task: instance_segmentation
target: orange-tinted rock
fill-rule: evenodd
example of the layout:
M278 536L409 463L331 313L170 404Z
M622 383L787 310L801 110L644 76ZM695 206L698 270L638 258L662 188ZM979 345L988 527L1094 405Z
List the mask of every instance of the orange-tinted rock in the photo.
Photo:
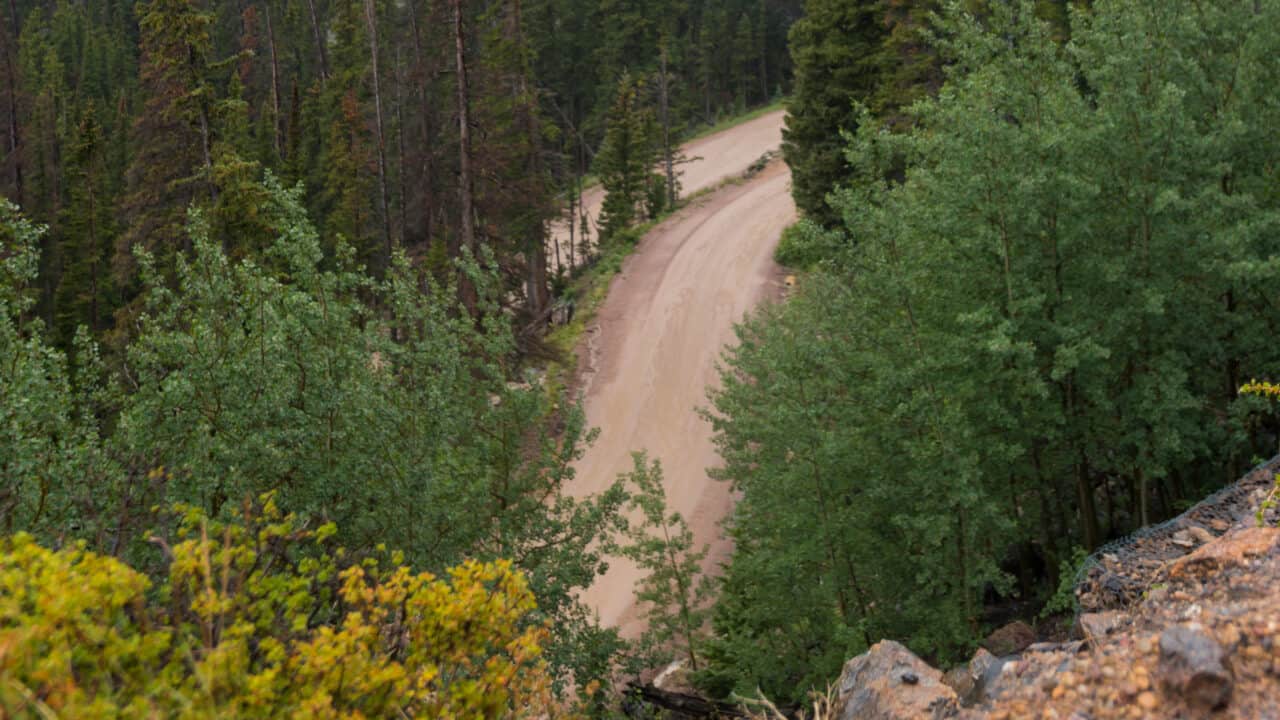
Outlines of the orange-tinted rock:
M1169 577L1176 579L1200 576L1204 573L1242 564L1246 559L1263 555L1273 550L1280 541L1280 529L1253 527L1235 531L1201 547L1194 552L1174 562L1169 568Z
M840 720L939 720L953 716L958 708L956 692L942 682L942 673L926 664L898 642L886 640L875 644L869 651L850 660L845 666L839 682L835 719Z

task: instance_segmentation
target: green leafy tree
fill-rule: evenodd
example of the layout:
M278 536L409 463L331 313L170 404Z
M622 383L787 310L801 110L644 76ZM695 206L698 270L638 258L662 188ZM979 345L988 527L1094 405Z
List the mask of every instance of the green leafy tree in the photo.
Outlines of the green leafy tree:
M859 242L831 255L786 307L768 309L743 327L714 403L722 472L743 497L730 522L737 547L716 609L706 682L722 691L761 689L784 696L836 671L841 658L882 637L900 638L928 657L960 657L982 632L983 595L1043 602L1058 583L1054 575L1077 545L1087 548L1176 512L1179 503L1237 478L1248 456L1271 445L1272 431L1249 428L1247 400L1235 398L1241 364L1270 369L1280 360L1268 339L1240 325L1245 316L1264 327L1276 321L1274 308L1254 300L1272 274L1277 210L1274 170L1259 159L1276 156L1274 87L1260 78L1275 67L1275 38L1260 29L1280 14L1280 5L1110 2L1075 16L1068 46L1031 1L987 5L979 17L952 4L937 27L949 81L937 97L914 105L903 133L890 135L869 115L861 116L830 206L841 214L840 234ZM752 589L761 577L777 588L805 587L806 598L772 599ZM1050 568L1049 577L1035 577L1028 555ZM906 157L906 172L889 172Z
M576 500L562 495L583 435L580 413L567 410L565 431L559 438L540 430L556 400L540 388L511 386L504 365L515 349L508 320L492 308L493 280L468 267L483 293L485 319L478 325L453 302L453 288L436 285L427 290L402 256L384 281L377 283L353 267L351 251L339 244L336 267L327 268L319 236L305 216L301 188L285 189L269 178L265 189L271 201L260 210L281 235L267 251L272 270L250 259L233 261L209 238L201 213L192 214L193 256L178 263L176 288L153 279L145 319L127 358L137 386L125 402L112 443L136 467L166 467L169 471L159 492L169 499L196 504L212 515L228 511L240 498L275 489L282 507L318 521L343 518L343 539L357 551L385 542L400 545L413 566L440 569L464 557L511 558L528 575L543 612L567 624L582 617L572 596L603 568L598 546L624 498L620 486L592 500Z
M99 528L111 467L100 446L92 396L97 357L87 337L77 338L78 368L70 368L65 354L43 341L43 323L29 318L36 297L31 287L36 277L39 238L43 230L21 217L13 205L5 201L0 202L0 528L6 534L24 530L48 539L94 534Z
M651 465L644 453L634 453L634 470L623 476L631 487L629 507L639 513L640 521L630 526L625 533L628 542L619 549L621 556L633 561L645 575L636 590L636 598L643 606L647 628L642 640L642 652L661 655L676 649L689 660L691 671L700 671L700 648L707 619L708 602L712 591L710 579L702 574L702 565L707 553L706 546L698 548L686 521L678 512L668 512L661 464L655 460Z

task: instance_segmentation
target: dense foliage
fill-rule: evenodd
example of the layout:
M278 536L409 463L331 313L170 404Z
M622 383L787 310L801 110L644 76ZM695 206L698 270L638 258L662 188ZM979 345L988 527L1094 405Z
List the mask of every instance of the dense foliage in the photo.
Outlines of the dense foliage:
M164 522L156 508L181 501L217 519L233 512L245 498L272 491L282 507L308 523L342 522L339 539L354 552L365 553L385 544L407 548L402 556L413 569L439 572L466 559L510 560L526 577L540 617L555 619L564 631L547 650L559 670L584 673L583 682L601 671L616 641L595 627L572 595L604 569L598 544L611 533L626 495L620 485L597 498L575 500L560 494L580 449L581 417L572 406L561 409L559 435L543 432L558 398L537 385L511 383L506 368L515 345L509 327L492 305L492 282L471 263L482 319L476 322L458 305L451 287L431 284L398 255L383 281L375 281L351 266L352 250L339 242L329 263L301 205L301 189L285 189L268 177L258 214L280 232L257 260L227 258L199 211L191 216L192 255L176 258L174 288L168 288L151 255L140 252L140 266L151 282L125 360L121 384L105 381L91 341L83 339L71 361L42 338L42 323L29 319L40 230L5 208L0 301L1 518L6 532L25 531L48 543L83 537L91 550L121 557L147 572L145 533Z
M885 121L864 113L844 157L849 167L829 196L842 221L833 233L808 223L789 242L790 251L827 252L795 299L744 324L713 405L726 479L743 495L730 525L737 548L716 607L708 686L790 697L835 675L841 661L883 636L901 639L939 661L960 656L984 630L984 606L1010 601L1034 607L1056 584L1053 575L1077 545L1088 549L1164 516L1239 475L1254 456L1274 449L1275 422L1257 414L1261 399L1236 395L1245 377L1280 373L1274 334L1280 319L1273 299L1280 242L1280 110L1274 78L1280 75L1280 3L1111 0L1071 13L1069 42L1034 2L989 3L979 14L950 3L934 34L948 79L935 98L911 106L909 126L891 134Z
M802 17L791 27L789 47L796 81L789 102L783 149L793 174L792 193L798 208L811 220L831 229L840 223L840 210L828 203L828 194L853 171L844 156L844 134L858 130L858 107L867 107L889 129L904 130L915 121L907 110L916 100L935 94L943 82L944 57L939 53L937 30L929 21L945 5L937 0L806 0ZM1036 0L1033 11L1052 25L1055 38L1067 33L1067 5L1087 6L1091 0ZM977 14L987 13L988 0L958 0L951 4ZM886 172L901 173L898 164L886 168Z
M550 223L578 202L586 174L596 174L611 192L606 225L617 231L673 202L679 183L655 181L652 163L693 129L780 96L790 82L785 32L800 8L795 0L382 2L373 0L109 0L91 3L13 0L0 16L0 279L0 532L37 563L115 563L127 586L168 577L145 538L174 529L161 509L180 502L221 523L264 492L307 528L339 521L338 540L357 556L391 544L411 571L440 573L467 560L511 563L538 602L521 616L558 627L544 651L558 685L586 689L616 661L617 636L598 628L574 596L604 569L603 547L621 527L628 494L621 482L599 497L575 500L561 493L587 434L573 400L539 384L525 369L551 313L556 272L591 254L597 228L584 223L572 259L547 240ZM83 550L45 551L79 541Z
M123 348L145 291L133 249L147 248L163 275L172 277L177 257L193 249L184 229L189 205L203 208L210 237L234 258L258 253L274 236L257 211L263 198L256 183L269 168L288 185L304 181L303 204L327 240L342 238L375 277L384 277L398 249L444 278L464 250L486 245L506 291L498 297L527 325L545 322L553 273L570 262L547 239L547 227L594 168L618 82L625 75L645 84L634 100L638 107L658 109L670 137L780 95L790 83L785 31L799 11L797 0L479 0L432 3L361 0L107 0L96 2L13 0L0 15L0 192L49 230L41 243L37 311L65 349L81 323Z
M293 514L283 514L269 495L263 504L246 505L238 517L226 523L209 520L198 508L183 508L173 542L153 537L167 567L158 584L116 559L91 552L78 542L50 551L23 532L0 540L0 683L0 709L6 717L56 717L183 718L553 717L559 714L551 693L551 675L541 649L549 630L534 617L535 602L524 578L507 563L464 562L440 577L411 571L397 552L357 556L336 547L331 523L309 530Z

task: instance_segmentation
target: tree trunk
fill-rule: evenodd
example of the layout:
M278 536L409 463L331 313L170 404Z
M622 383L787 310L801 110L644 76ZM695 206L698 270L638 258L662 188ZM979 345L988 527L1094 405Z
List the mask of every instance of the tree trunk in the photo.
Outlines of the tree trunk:
M6 43L3 49L8 99L8 111L7 116L9 141L8 145L9 157L12 166L15 200L19 207L24 206L23 165L20 153L20 129L18 117L18 95L14 62L14 54L19 34L19 26L17 13L13 0L9 1L9 33L0 32L0 39Z
M207 184L211 202L217 203L217 189L213 179L212 146L212 132L210 124L210 113L206 102L202 101L199 116L204 168L204 179ZM188 239L186 248L190 250Z
M526 287L527 310L533 318L543 317L543 311L550 302L547 272L547 224L540 221L535 232L527 240L526 262L527 266ZM542 175L540 130L536 103L529 89L529 69L523 61L518 68L516 89L521 99L520 115L528 148L528 171L533 182L539 182ZM518 47L524 48L522 17L522 8L520 0L512 0L512 38ZM541 213L543 208L535 206L535 212ZM530 198L536 202L538 198Z
M375 110L375 125L377 145L378 174L383 232L383 268L389 268L392 254L392 240L390 228L389 194L388 190L385 134L381 96L377 26L377 21L374 0L364 0L365 11L369 34Z
M308 0L308 7L312 26L316 42L320 67L320 76L322 83L328 79L329 75L327 53L325 49L326 43L326 39L321 29L315 4L315 0Z
M398 216L398 229L394 235L403 247L407 223L406 197L407 193L404 169L406 162L404 103L403 91L405 83L401 71L403 64L401 53L402 47L397 47L395 82L396 96L395 100L396 110L398 156L400 160L397 170Z
M87 228L88 242L91 259L89 264L90 272L90 329L95 333L101 330L99 302L99 259L102 255L99 243L97 228L97 211L96 178L92 173L92 168L86 180L86 186L88 203Z
M270 10L270 3L263 3L265 21L267 30L271 70L271 87L273 107L273 145L278 157L283 159L283 152L280 127L281 121L281 103L279 81L279 69Z
M569 264L571 272L574 266L574 261L573 257L575 250L576 213L577 187L579 182L577 170L575 166L573 185L568 195L568 218L567 222L568 232L568 242ZM557 248L557 261L559 269L563 269L564 265L560 258L558 247Z
M464 247L475 259L477 248L474 221L474 194L471 164L469 97L467 81L466 54L462 9L462 0L451 0L454 28L457 108L459 121L459 174L458 185L460 200L460 231L457 243L459 252ZM476 288L465 273L460 273L458 285L458 292L463 305L472 316L476 316L478 300Z
M418 7L416 2L411 2L410 20L414 45L415 63L420 82L419 93L422 135L420 140L422 157L422 167L420 184L422 195L422 229L423 245L421 250L424 255L428 251L431 240L436 206L433 180L434 174L433 152L431 148L432 135L431 108L428 100L427 83L427 67L424 60L420 23L418 17ZM402 156L402 165L407 165L407 159Z
M1084 543L1087 551L1092 552L1100 545L1100 529L1098 524L1092 484L1089 475L1088 461L1082 450L1075 470L1078 499L1080 504L1080 509Z

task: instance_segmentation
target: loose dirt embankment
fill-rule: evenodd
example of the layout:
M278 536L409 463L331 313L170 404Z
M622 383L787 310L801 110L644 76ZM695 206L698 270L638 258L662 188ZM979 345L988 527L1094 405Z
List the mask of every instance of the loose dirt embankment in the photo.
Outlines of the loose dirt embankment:
M780 276L771 256L782 230L795 219L787 168L778 160L749 180L727 186L685 208L650 232L624 265L579 350L587 423L602 428L599 438L576 465L576 477L568 491L576 497L599 492L632 466L631 451L644 450L663 463L669 506L687 519L698 543L712 547L703 569L710 572L728 557L731 547L718 526L733 504L728 487L707 477L707 468L718 464L710 426L695 410L707 404L707 391L718 383L716 365L723 347L735 341L732 327L763 298L776 293ZM686 193L743 173L757 158L780 145L781 113L775 113L692 143L685 152L705 159L686 167ZM641 574L628 560L613 558L609 572L584 593L584 601L599 614L602 625L619 628L624 637L636 637L643 629L632 591Z

